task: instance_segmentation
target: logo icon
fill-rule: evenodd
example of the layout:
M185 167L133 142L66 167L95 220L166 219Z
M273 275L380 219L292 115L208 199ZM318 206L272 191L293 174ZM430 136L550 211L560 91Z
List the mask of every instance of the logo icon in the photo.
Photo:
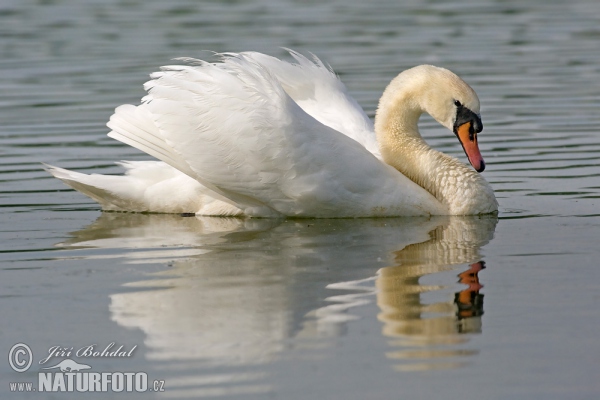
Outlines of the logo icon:
M92 367L90 366L85 364L81 364L74 361L70 359L66 359L55 365L50 367L42 368L43 369L48 370L46 369L60 368L61 373L62 372L77 372L82 370L89 369Z
M27 371L30 367L32 363L33 359L33 355L31 349L28 345L21 343L16 343L10 350L8 356L8 360L10 365L13 370L19 373Z

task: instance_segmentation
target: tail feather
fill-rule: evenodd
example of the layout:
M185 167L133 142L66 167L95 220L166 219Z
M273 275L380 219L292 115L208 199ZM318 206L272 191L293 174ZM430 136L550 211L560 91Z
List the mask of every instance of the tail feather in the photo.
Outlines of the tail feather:
M123 182L123 177L95 174L89 175L57 167L43 163L45 170L72 188L86 195L99 203L104 210L124 210L123 204L119 205L122 201L116 191L121 186L125 183L132 183L130 182ZM131 190L131 185L126 186ZM130 210L133 211L145 211L143 210Z
M203 215L236 216L241 215L241 210L229 201L218 195L188 176L162 162L153 161L119 162L126 170L126 175L115 175L85 174L45 164L44 168L51 174L69 186L93 199L99 203L104 210L115 211L173 213L199 213Z

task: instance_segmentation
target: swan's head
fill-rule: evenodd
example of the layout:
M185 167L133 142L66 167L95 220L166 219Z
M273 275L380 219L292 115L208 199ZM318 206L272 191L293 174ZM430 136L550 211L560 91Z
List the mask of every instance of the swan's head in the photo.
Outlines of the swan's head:
M410 114L415 115L417 120L421 113L426 112L457 136L471 164L479 173L485 169L485 164L478 147L477 135L484 128L480 116L480 103L476 93L471 87L454 73L446 69L428 65L420 65L403 72L391 82L382 97L379 108L386 107L400 109L404 109L409 115L404 114L408 119Z

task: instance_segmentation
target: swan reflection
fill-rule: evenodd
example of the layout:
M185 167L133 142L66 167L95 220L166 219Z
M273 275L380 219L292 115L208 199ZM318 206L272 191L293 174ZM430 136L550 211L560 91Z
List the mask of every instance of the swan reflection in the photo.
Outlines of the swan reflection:
M170 268L150 275L148 280L126 284L134 290L111 295L110 311L113 321L124 327L142 329L150 359L174 363L192 362L203 367L265 365L284 358L303 357L310 353L319 356L318 349L329 346L352 327L352 321L366 310L382 324L382 334L388 339L390 348L386 355L401 370L459 366L464 357L478 353L476 349L464 349L469 337L461 334L481 332L483 297L477 274L484 266L479 249L491 240L497 221L496 216L341 220L279 220L204 218L185 218L178 216L104 213L93 225L75 234L71 240L60 245L95 257L124 257L127 262L169 262ZM270 386L255 383L248 391L268 391ZM191 375L183 381L199 385L199 376ZM238 371L224 381L241 379ZM90 254L92 248L105 251Z
M386 336L394 339L389 343L398 349L385 354L390 358L404 361L395 368L402 370L445 368L460 366L462 362L442 360L476 354L477 350L465 349L455 346L466 341L459 333L481 333L481 317L483 313L483 294L479 293L482 286L477 275L485 266L479 249L491 239L496 221L492 219L473 224L474 220L452 218L448 224L443 224L431 231L429 240L407 246L401 250L394 252L394 265L380 268L376 282L377 292L377 303L380 309L378 319L384 324L382 332ZM459 270L458 283L465 285L457 289L453 296L436 296L436 292L448 292L450 284L424 284L420 281L428 275L457 270L453 265L469 264L466 270ZM428 362L407 362L407 360L425 360Z

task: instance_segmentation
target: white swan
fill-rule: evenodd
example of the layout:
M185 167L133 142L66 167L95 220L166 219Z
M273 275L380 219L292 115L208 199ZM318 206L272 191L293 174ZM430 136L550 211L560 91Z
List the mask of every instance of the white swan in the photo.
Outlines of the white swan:
M465 82L448 70L428 65L417 66L401 73L387 87L380 101L374 125L333 72L315 57L313 61L291 51L297 63L291 64L260 53L223 54L221 62L213 63L185 58L186 65L165 66L144 85L148 93L139 106L125 105L118 107L108 123L109 136L139 149L163 161L123 162L128 172L123 176L87 175L51 166L46 169L62 181L99 202L105 210L172 213L188 212L203 215L243 215L255 217L353 217L480 214L497 211L497 203L492 189L482 176L460 161L429 147L419 133L417 123L421 114L426 112L456 134L474 168L481 173L485 166L477 145L477 135L482 129L478 96Z

